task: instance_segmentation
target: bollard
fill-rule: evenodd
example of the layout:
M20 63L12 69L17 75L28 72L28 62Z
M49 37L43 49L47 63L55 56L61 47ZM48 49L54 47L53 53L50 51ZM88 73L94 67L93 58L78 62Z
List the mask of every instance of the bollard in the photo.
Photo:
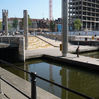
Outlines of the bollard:
M36 99L36 75L35 77L36 73L31 73L31 99Z

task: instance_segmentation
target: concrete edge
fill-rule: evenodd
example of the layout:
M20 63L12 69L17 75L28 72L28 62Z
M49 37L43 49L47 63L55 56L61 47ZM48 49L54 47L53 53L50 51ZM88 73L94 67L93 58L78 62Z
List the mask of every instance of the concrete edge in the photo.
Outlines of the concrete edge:
M20 90L30 97L31 95L30 91L31 93L31 83L25 80L10 72L0 67L0 71L2 71L0 73L1 77L2 77L6 80L11 84L13 85ZM46 91L43 89L37 86L36 89L37 87L37 99L60 99L60 98L52 94L47 91ZM26 99L24 98L16 98L18 97L16 96L20 97L23 97L23 95L22 95L18 92L14 90L13 89L12 87L9 87L9 85L3 83L1 83L5 85L1 85L4 87L3 90L6 95L11 97L15 97L13 98L15 99ZM15 94L14 91L16 92L17 95L17 96ZM7 90L8 87L8 90L11 90L9 91L7 91ZM12 89L13 91L14 92L11 92ZM14 99L12 98L10 98L12 99Z
M54 47L58 47L60 46L56 46L51 43L50 43L47 41L37 36L34 36L45 42L49 44Z
M54 61L58 60L56 61L60 62L67 63L67 64L72 65L76 67L81 67L79 68L83 67L87 69L94 70L98 70L99 72L99 65L89 63L85 62L77 61L78 60L73 60L62 57L58 57L47 55L42 55L42 58L50 59Z

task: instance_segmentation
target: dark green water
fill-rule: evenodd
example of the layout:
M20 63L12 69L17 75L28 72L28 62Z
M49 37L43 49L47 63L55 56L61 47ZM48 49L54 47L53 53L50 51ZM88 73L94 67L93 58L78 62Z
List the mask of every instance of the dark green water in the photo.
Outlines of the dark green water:
M28 61L24 63L17 63L18 66L22 68L31 72L35 72L39 75L45 78L62 85L75 90L85 94L89 96L91 96L95 98L95 99L99 99L99 73L97 73L94 71L90 71L85 69L79 68L75 68L75 66L69 66L65 64L52 62L52 61L50 62L46 60L34 59L35 60ZM45 82L39 79L37 79L37 86L39 86L44 89L56 95L62 99L86 99L84 98L83 98L77 95L75 95L69 92L62 89L51 84ZM22 72L15 69L10 68L12 67L7 67L7 66L4 68L19 76L29 81L30 81L30 76L27 74Z
M99 52L90 52L88 53L84 53L80 55L82 55L90 57L99 59Z

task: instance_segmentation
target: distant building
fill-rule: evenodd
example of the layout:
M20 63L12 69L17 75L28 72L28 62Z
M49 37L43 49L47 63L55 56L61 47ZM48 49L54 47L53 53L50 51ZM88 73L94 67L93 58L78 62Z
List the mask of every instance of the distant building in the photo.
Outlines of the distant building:
M82 23L82 28L80 29L85 30L99 30L99 0L69 0L69 24L70 28L68 29L74 30L73 24L75 19L80 19Z
M21 21L22 23L22 18L10 18L8 20L8 26L10 31L12 31L16 29L14 28L13 27L13 21L16 19L18 20L18 24L16 30L19 31L21 27L20 24Z
M57 29L56 28L57 32L61 32L62 30L62 18L59 18L55 20L55 24Z
M43 19L31 19L32 21L32 26L31 31L49 31L49 21L46 19L47 20Z
M50 21L47 19L32 19L31 17L32 24L33 25L29 26L29 32L40 31L50 31L49 28ZM8 22L10 29L8 30L12 31L16 30L13 28L13 21L16 19L18 20L17 31L22 30L23 30L23 18L9 18L8 21Z
M57 24L57 30L58 32L62 32L62 24Z

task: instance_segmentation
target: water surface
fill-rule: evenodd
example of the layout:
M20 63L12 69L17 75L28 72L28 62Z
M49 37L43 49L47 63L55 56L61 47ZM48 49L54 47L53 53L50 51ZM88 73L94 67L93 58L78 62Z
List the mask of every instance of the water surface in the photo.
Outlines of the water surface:
M99 99L99 73L94 72L96 71L91 71L81 68L75 68L75 66L69 66L66 64L59 63L51 61L46 60L34 59L35 60L28 61L24 63L19 63L15 64L17 65L21 68L22 68L30 72L36 72L38 75L43 77L47 79L62 85L66 87L70 88L85 94L89 96L96 97L94 98ZM60 88L46 82L39 79L37 79L37 86L38 86L56 95L62 99L85 99L81 97L80 96L76 95L73 94ZM7 66L4 66L4 68L23 78L29 81L30 81L30 76L27 74L12 68Z

